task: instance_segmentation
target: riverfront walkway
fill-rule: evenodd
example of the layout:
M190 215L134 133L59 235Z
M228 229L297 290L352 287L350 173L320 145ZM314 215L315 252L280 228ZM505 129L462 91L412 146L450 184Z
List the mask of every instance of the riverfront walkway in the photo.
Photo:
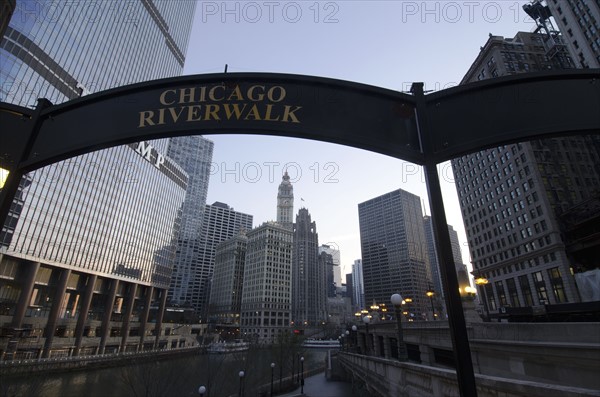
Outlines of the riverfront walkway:
M281 396L282 397L296 397L300 396L313 397L349 397L353 395L351 384L345 382L333 381L328 381L325 376L325 373L319 373L319 374L306 378L304 388L304 394L301 394L301 388L298 388L292 392Z

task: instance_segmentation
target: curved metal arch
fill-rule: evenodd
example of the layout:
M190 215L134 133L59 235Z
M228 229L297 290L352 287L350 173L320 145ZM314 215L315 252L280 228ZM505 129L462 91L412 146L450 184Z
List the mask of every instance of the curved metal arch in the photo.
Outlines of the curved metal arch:
M425 155L437 163L477 151L506 144L559 135L588 134L600 134L600 71L588 69L558 72L546 72L508 76L464 85L437 92L426 96L425 116L428 120L428 132L432 140L432 152Z

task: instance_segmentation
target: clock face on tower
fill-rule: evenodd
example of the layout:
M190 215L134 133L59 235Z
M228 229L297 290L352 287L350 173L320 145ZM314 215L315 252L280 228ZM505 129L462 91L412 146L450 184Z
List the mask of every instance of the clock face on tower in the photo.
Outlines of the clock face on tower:
M284 200L283 203L284 205L288 205L289 204L289 200Z

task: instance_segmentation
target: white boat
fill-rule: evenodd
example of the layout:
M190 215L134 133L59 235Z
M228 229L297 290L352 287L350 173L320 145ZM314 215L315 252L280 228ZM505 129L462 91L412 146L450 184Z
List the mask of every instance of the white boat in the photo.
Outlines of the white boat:
M223 342L225 341L211 343L207 348L207 353L218 354L223 354L237 352L247 351L249 348L249 343L241 340L236 340L231 342Z
M311 339L307 339L302 343L302 347L309 348L321 348L338 349L342 346L340 346L340 341L338 340L323 340Z

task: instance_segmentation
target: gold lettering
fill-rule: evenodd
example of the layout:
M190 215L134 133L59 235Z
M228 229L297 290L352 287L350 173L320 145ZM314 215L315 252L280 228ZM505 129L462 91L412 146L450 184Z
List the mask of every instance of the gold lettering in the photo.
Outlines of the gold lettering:
M200 89L200 96L198 100L198 102L205 102L206 100L206 86L201 86Z
M215 101L220 101L224 100L224 96L219 98L216 98L215 95L215 90L218 88L225 90L225 86L221 85L220 85L212 87L209 91L209 95L208 96L210 100Z
M264 120L267 121L279 121L280 116L279 115L275 118L271 118L271 115L272 109L274 105L272 104L268 104L267 107Z
M239 101L243 100L243 96L238 85L236 85L233 91L226 100L230 101L233 99L235 99Z
M245 120L254 120L259 121L261 120L259 111L258 110L257 106L256 104L252 106L252 107L248 113L245 118ZM249 119L250 116L254 117L251 119Z
M167 93L176 93L176 90L166 90L162 92L159 99L160 103L164 105L171 105L175 103L175 100L171 101L172 102L167 102L166 97Z
M279 102L283 100L286 96L286 90L281 86L274 86L269 89L267 95L269 101L274 102ZM278 99L275 99L274 93L276 89L279 89L279 94Z
M139 112L140 116L140 121L138 127L139 128L145 127L147 125L155 125L155 123L151 120L154 116L154 112L152 111L141 111L143 112Z
M165 114L165 108L161 108L157 110L159 111L159 113L158 124L160 125L165 124L164 116Z
M294 113L302 108L301 106L295 106L295 110L291 110L290 111L291 107L290 105L285 105L283 117L282 122L289 122L288 118L293 120L291 120L291 122L296 123L300 123L300 122Z
M180 104L186 103L190 103L194 102L195 91L195 87L191 87L193 88L186 88L180 89L179 105Z
M235 112L235 119L239 120L241 117L242 113L245 109L247 105L243 103L243 106L240 110L240 105L238 104L223 104L228 121Z
M211 117L215 120L220 120L218 113L220 106L215 104L207 104L209 105L205 105L205 115L204 120L208 121L209 119L210 121Z
M189 105L191 106L187 106L188 112L187 120L185 121L197 121L201 120L199 113L201 109L201 105Z
M175 124L183 112L185 108L186 107L180 107L178 112L176 114L176 111L174 107L172 107L168 108L169 111L172 119Z
M266 87L257 85L255 86L251 86L248 90L247 94L249 99L252 101L262 101L264 97L264 88ZM261 89L261 93L258 96L258 98L254 98L253 95L254 91L256 88L260 88Z

